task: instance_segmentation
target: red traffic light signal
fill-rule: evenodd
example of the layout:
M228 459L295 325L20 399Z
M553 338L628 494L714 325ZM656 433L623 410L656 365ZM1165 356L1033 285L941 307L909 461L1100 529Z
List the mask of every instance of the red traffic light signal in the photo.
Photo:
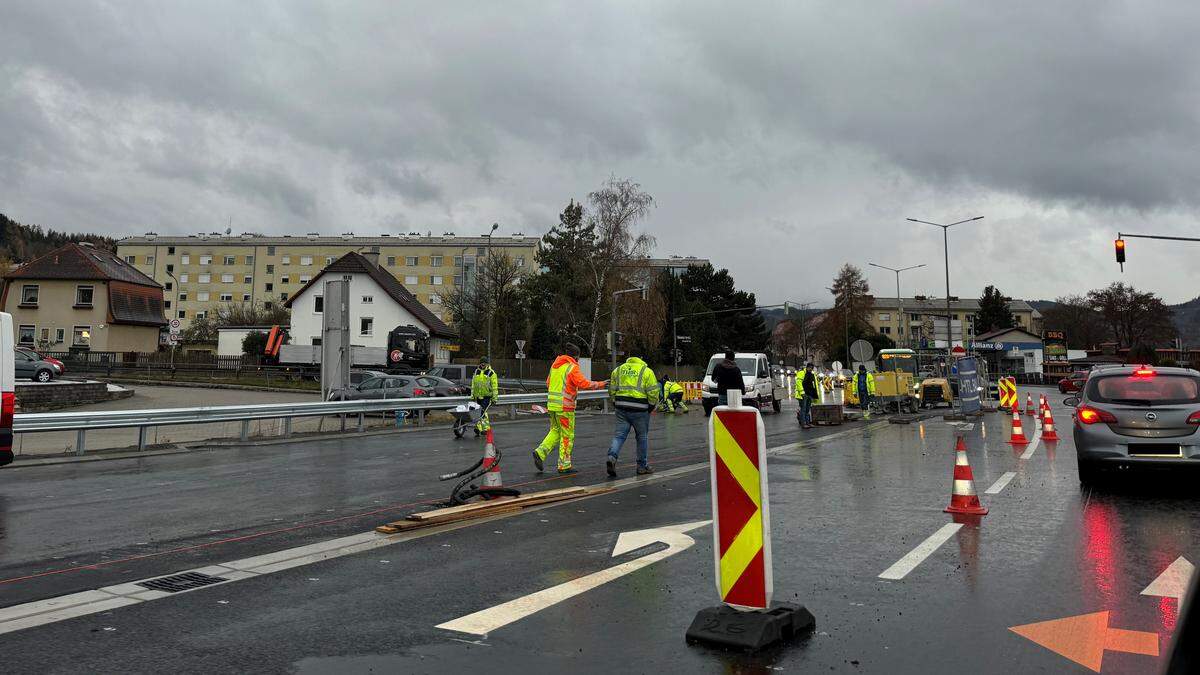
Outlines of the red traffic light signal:
M1122 265L1126 259L1125 251L1126 253L1126 243L1124 239L1117 238L1114 243L1115 249L1116 261Z

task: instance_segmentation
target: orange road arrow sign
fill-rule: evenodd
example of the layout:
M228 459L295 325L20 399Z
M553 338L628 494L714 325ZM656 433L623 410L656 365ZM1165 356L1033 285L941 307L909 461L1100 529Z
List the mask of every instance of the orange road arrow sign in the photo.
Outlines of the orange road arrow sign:
M1108 627L1109 611L1094 613L1028 624L1008 628L1012 631L1054 652L1096 672L1100 672L1104 650L1155 656L1159 656L1159 634L1152 632L1119 629Z

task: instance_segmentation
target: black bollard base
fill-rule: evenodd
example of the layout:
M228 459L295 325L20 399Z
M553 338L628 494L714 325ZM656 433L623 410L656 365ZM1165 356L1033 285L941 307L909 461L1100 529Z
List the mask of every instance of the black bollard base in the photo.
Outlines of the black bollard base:
M754 652L766 649L780 642L789 640L802 633L812 631L815 626L815 618L804 606L788 603L776 603L768 610L742 611L723 605L702 609L696 616L686 634L686 640L689 645L700 644L747 652Z

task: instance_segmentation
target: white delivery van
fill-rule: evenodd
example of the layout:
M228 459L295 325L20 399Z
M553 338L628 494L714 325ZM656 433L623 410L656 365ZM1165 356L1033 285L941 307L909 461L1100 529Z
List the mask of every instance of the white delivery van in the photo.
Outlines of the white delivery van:
M787 396L787 392L772 376L767 356L763 353L735 353L735 360L741 372L746 390L742 400L744 405L753 405L762 410L771 409L775 412L780 412L782 399ZM712 356L706 368L702 385L702 403L707 416L718 403L718 396L712 376L714 367L724 359L724 353L719 353Z
M15 457L12 450L13 442L13 423L15 404L15 358L13 320L10 314L0 312L0 466L11 463Z

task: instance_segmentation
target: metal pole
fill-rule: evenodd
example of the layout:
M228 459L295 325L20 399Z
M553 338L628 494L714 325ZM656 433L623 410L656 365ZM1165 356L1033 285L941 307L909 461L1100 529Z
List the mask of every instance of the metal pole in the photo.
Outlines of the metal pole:
M948 232L949 226L943 226L944 244L944 256L946 287L946 315L947 335L946 356L947 354L946 369L946 373L947 383L951 385L950 378L953 357L952 346L952 317L950 305L950 282L948 262ZM951 391L951 413L954 414L955 408L955 398Z
M672 322L673 344L672 357L674 361L674 377L675 381L678 381L678 368L680 359L678 351L677 330L678 320L673 318Z
M900 273L897 269L896 273L897 310L897 334L898 338L903 329L902 320L903 314L903 310L900 287Z
M620 293L614 292L613 295L612 305L610 310L611 318L611 344L610 349L611 371L615 371L617 366L616 359L617 335L617 298Z

